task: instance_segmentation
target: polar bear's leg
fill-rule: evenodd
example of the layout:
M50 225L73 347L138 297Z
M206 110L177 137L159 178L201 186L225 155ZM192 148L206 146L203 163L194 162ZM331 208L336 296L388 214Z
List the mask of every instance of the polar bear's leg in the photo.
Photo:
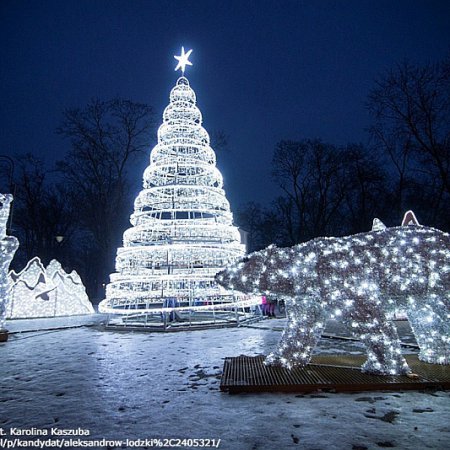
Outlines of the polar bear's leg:
M315 305L311 306L309 301L304 301L296 299L290 304L286 304L287 323L276 351L270 354L265 360L265 364L272 365L278 365L289 368L296 367L304 367L310 360L313 351L324 327L325 322L321 308Z
M433 297L429 297L421 306L416 306L417 302L410 300L407 315L417 342L420 348L419 359L427 363L450 365L450 323L447 318L449 313L448 308L445 307L445 303Z
M368 358L362 367L362 372L385 375L395 375L411 373L411 370L401 353L400 343L395 325L392 321L387 318L385 313L380 309L376 308L370 312L370 316L360 320L351 322L352 331L366 346Z

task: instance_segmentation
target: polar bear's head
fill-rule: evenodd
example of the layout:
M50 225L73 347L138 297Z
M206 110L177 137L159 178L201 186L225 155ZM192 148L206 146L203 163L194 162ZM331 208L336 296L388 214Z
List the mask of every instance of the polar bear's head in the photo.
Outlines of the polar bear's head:
M284 271L282 270L283 262L279 254L286 251L278 249L274 244L261 251L255 252L247 256L233 264L228 266L222 271L217 274L215 278L216 282L226 288L233 289L246 293L283 293L288 283L291 289L292 281L283 276Z

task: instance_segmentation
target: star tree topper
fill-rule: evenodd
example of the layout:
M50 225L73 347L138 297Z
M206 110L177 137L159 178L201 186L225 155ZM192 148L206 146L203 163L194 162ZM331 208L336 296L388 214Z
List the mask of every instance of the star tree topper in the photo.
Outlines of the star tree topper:
M184 47L182 47L181 51L181 55L177 56L178 55L174 55L174 57L178 62L177 67L176 65L175 71L179 70L181 68L183 75L184 75L186 65L192 66L192 62L189 61L189 57L192 52L192 48L186 53L185 54Z

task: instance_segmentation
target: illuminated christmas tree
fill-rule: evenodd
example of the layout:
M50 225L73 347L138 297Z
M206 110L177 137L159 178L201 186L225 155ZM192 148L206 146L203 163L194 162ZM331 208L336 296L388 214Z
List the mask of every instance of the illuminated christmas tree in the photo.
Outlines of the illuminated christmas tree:
M184 74L185 66L192 64L188 59L192 50L186 53L182 47L182 54L174 57L179 61L176 70L181 69L183 74L177 81L170 94L170 102L163 114L163 122L158 131L158 142L151 152L150 163L144 173L143 189L136 198L130 221L133 226L124 232L123 246L117 250L116 271L110 277L110 283L106 289L106 298L100 305L100 311L111 313L125 313L136 312L135 317L148 319L150 313L156 313L179 319L187 311L217 311L225 306L247 306L256 301L221 288L214 280L214 275L227 265L242 257L245 253L245 246L241 244L239 230L233 223L232 213L224 192L222 176L216 166L216 156L210 145L209 135L202 125L202 115L196 104L196 96Z

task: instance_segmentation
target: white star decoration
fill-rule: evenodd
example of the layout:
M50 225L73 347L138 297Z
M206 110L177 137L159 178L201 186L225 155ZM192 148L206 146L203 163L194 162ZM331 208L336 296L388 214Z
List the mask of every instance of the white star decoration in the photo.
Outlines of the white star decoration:
M183 74L184 74L186 65L192 66L192 62L190 62L188 58L192 52L192 48L186 53L185 54L184 47L182 47L181 51L181 55L179 56L174 55L174 58L179 61L178 62L177 67L176 65L175 71L179 70L181 68Z

